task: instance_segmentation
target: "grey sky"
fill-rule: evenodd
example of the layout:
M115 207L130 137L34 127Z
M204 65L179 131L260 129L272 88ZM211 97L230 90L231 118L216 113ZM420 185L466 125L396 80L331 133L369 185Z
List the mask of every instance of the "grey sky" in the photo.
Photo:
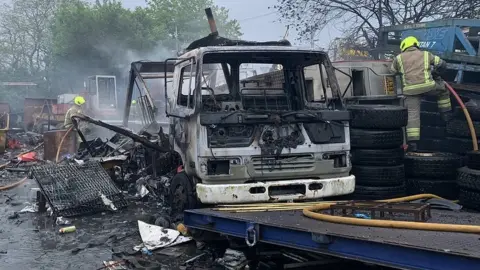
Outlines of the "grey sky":
M247 40L263 41L268 40L280 40L284 35L287 27L279 21L279 15L272 9L267 8L276 4L278 0L214 0L215 4L225 7L230 11L230 17L239 21L244 34L243 38ZM316 46L327 48L329 42L340 34L337 30L332 27L327 27L322 32L318 33L316 39L317 39ZM145 0L123 0L125 7L132 8L136 6L144 6ZM292 41L297 37L295 32L291 30L288 39ZM302 43L295 41L295 45L308 45L311 43L307 40Z

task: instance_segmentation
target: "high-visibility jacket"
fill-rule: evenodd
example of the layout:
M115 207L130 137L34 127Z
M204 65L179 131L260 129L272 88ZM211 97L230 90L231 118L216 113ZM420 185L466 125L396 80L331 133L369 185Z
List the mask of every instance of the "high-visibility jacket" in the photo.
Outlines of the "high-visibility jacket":
M435 89L436 88L436 84L432 77L431 70L431 66L433 65L435 69L446 66L446 62L439 57L429 52L421 50L415 47L410 47L395 57L390 68L393 73L402 73L403 95L417 95L425 93Z
M75 104L66 112L66 113L64 121L64 128L70 128L73 124L70 117L82 114L82 110L81 107Z

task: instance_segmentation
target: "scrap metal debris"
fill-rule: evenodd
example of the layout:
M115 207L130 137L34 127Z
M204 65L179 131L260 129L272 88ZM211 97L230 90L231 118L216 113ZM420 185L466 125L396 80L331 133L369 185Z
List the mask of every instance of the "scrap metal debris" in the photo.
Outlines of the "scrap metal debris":
M165 228L158 226L148 224L139 220L138 222L139 232L143 243L134 247L134 250L138 251L145 247L150 251L165 247L169 247L184 243L193 240L189 237L182 236L179 231Z
M113 182L105 170L99 162L89 161L82 165L74 163L63 165L48 164L32 167L32 175L42 191L55 216L71 217L84 214L93 213L125 207L127 206L127 201L125 200L121 191Z

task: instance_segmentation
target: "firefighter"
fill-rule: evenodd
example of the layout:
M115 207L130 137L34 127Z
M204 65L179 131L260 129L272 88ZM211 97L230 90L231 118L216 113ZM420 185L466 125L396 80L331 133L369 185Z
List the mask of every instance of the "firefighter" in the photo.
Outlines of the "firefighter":
M451 111L450 94L446 88L443 80L438 76L433 76L442 72L446 66L446 62L439 57L429 52L420 50L418 40L412 36L404 38L400 45L401 53L395 57L391 66L391 71L395 73L400 73L402 77L403 94L405 97L405 101L408 111L407 138L408 151L416 151L417 143L420 139L420 106L422 97L427 95L432 96L436 96L437 102L437 106L443 118L447 119L447 112ZM433 65L433 75L431 67Z
M66 112L64 123L64 128L68 129L69 128L73 125L71 118L73 116L82 114L82 108L85 101L84 97L80 96L78 96L74 98L74 103L72 107Z

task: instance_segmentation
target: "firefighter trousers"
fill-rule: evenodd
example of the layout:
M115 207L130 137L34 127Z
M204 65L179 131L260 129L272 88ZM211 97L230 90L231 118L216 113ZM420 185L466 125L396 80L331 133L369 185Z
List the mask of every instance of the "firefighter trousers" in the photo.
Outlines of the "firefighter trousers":
M422 94L416 95L405 95L405 104L408 110L408 122L406 130L407 134L407 142L416 141L420 140L420 136L421 134L420 130L421 126L420 113L421 101L423 97L428 96L436 96L437 102L438 111L441 113L445 113L451 111L452 108L450 99L450 95L449 91L445 87L444 82L436 79L436 84L435 89Z

